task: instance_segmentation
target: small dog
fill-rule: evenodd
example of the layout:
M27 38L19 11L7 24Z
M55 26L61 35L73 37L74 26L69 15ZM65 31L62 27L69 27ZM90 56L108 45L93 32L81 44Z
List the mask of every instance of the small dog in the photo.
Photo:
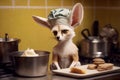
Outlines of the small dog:
M72 39L75 35L74 28L80 24L83 18L83 6L79 3L78 3L74 5L72 10L70 11L69 9L63 8L56 9L52 10L48 16L48 19L41 17L37 16L33 16L33 19L38 23L41 25L42 25L48 28L52 31L55 36L56 40L57 38L58 43L53 49L53 64L52 62L51 67L52 71L54 69L59 69L71 67L77 66L81 65L79 61L78 50L78 49L74 43L73 44Z

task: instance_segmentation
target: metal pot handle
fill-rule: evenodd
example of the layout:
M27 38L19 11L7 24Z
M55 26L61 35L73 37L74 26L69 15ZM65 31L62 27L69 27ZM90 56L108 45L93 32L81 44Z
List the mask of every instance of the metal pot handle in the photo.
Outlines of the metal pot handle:
M8 41L9 39L8 33L5 33L5 41Z
M89 40L89 36L91 36L89 30L86 28L82 30L81 33L84 38Z

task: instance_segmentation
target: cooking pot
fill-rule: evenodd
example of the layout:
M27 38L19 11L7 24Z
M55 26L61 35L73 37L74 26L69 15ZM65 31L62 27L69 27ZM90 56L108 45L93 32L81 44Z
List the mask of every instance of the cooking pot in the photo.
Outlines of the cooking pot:
M93 58L96 57L104 57L108 56L108 45L107 41L103 41L103 40L98 37L100 36L91 36L91 35L88 29L84 29L84 31L83 29L81 33L82 35L85 39L84 38L81 42L81 56Z
M99 34L101 38L108 41L110 46L110 53L118 53L119 49L119 31L114 27L110 24L108 24L104 26L101 30Z
M29 56L20 56L22 55L24 51L16 51L12 53L11 58L13 66L15 70L14 70L16 74L20 76L31 77L45 76L46 75L48 70L48 66L49 56L50 52L46 51L35 50L35 53L38 54L39 54L39 56L35 56L29 57L31 56L27 57Z
M14 38L8 38L8 34L6 33L4 38L0 38L0 63L6 63L10 62L9 56L11 52L16 51L18 51L18 44L20 41L20 39Z

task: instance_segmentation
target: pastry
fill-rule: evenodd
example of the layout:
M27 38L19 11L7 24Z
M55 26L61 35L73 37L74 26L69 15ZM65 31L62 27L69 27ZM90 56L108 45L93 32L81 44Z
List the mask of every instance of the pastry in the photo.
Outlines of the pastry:
M109 70L113 68L114 64L110 63L106 63L98 65L97 70L100 71Z
M70 72L73 73L81 74L85 74L87 72L84 70L76 67L72 67Z
M87 70L88 69L92 70L97 69L99 71L109 70L113 68L114 64L110 63L105 63L105 61L101 58L97 58L93 59L93 64L88 64Z
M106 63L105 62L102 58L95 58L94 60L93 58L93 63L97 65L102 64Z
M93 61L96 62L94 61L99 61L104 62L104 59L100 58L94 58Z
M97 68L97 65L95 64L88 64L88 65L87 69L91 69L92 70Z

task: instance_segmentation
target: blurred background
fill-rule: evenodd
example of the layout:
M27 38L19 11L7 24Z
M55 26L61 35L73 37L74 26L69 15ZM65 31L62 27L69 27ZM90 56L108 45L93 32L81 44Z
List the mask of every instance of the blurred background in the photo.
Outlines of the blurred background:
M0 0L0 37L4 37L5 33L8 33L10 38L17 38L21 39L21 41L19 45L19 50L26 50L27 48L31 48L41 50L46 50L52 52L52 49L57 42L56 41L53 35L49 29L42 27L35 22L34 21L32 18L32 15L36 15L40 16L45 17L49 14L50 10L57 8L61 8L62 7L72 9L73 5L80 2L83 5L84 9L84 17L82 23L75 29L76 35L73 40L76 45L77 45L82 38L83 38L80 33L84 28L88 28L92 33L92 27L95 20L99 21L99 30L107 24L111 24L113 26L119 31L120 31L120 24L119 20L120 14L120 0Z

